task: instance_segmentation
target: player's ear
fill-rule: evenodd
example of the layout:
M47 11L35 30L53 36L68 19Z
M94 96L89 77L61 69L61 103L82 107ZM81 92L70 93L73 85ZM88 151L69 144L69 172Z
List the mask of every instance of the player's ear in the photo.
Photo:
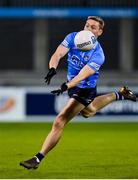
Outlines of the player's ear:
M103 32L103 30L101 29L99 29L98 36L101 36Z

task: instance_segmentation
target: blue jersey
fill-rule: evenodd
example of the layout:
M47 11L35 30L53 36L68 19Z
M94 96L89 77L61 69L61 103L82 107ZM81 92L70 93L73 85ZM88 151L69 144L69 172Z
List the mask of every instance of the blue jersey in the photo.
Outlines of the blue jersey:
M98 41L95 42L95 46L90 50L85 52L77 49L75 46L74 41L75 36L77 33L78 32L74 32L69 34L68 34L62 42L62 43L60 44L69 49L68 56L68 72L67 77L68 81L69 81L75 77L85 65L87 65L95 71L95 73L84 80L83 80L78 84L75 86L82 88L92 88L96 86L99 75L99 70L101 66L104 62L105 56L104 58L104 53Z

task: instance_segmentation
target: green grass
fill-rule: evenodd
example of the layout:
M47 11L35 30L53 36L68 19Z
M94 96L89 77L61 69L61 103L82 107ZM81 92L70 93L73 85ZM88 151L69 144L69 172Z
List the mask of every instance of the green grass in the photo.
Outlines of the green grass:
M42 179L40 178L47 179L64 178L75 179L88 178L94 179L98 178L107 179L115 178L124 179L129 179L138 178L138 123L72 123L67 126L65 130L62 138L56 148L51 151L48 155L42 162L37 170L27 170L19 166L19 162L26 159L30 158L38 152L45 137L51 128L51 123L1 123L0 126L0 178L3 179L13 178L14 179Z

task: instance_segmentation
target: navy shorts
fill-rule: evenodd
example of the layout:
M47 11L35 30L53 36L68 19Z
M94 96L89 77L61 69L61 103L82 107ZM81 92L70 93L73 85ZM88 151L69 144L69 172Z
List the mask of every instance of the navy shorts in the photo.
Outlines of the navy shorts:
M82 104L87 107L94 99L96 97L97 93L97 89L96 87L94 88L84 88L74 87L68 90L68 94L70 98L74 98L75 99Z

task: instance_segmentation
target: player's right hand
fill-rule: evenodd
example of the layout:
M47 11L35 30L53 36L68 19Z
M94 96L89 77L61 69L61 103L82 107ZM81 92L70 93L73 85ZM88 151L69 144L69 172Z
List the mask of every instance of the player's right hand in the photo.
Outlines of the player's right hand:
M51 91L52 94L59 95L66 91L67 91L68 87L65 81L61 86L60 89L55 90Z
M49 71L44 79L45 79L45 83L48 85L49 85L52 78L56 73L56 69L52 67L52 68L49 69Z

